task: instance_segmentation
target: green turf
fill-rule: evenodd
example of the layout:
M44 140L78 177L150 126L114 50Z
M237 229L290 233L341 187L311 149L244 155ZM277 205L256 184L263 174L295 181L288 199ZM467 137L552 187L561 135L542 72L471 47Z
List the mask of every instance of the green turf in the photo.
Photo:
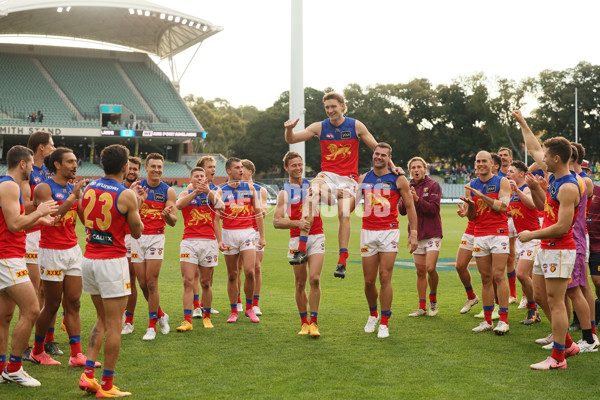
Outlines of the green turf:
M418 306L414 269L405 267L395 269L393 278L394 296L389 338L383 340L362 331L368 315L360 265L359 242L360 220L354 216L347 276L345 280L333 279L333 273L337 259L337 219L331 217L324 220L328 248L321 280L322 296L319 317L321 338L317 340L298 336L299 319L294 299L293 271L285 259L288 232L273 230L270 215L267 221L267 248L263 264L263 287L260 306L264 313L259 324L252 324L243 315L237 324L226 324L228 301L226 293L226 270L222 256L215 272L213 305L222 313L213 317L214 330L203 329L200 320L194 320L195 331L183 333L174 331L183 318L181 301L182 287L178 263L178 246L182 230L181 219L176 227L167 229L167 248L160 281L161 305L171 317L172 332L164 337L159 333L153 342L142 342L147 322L147 304L140 295L135 316L135 332L123 338L115 379L116 384L141 399L188 398L259 398L280 399L451 398L554 399L576 393L583 398L593 398L598 392L596 368L598 356L585 354L568 360L569 368L563 371L532 371L527 366L550 355L533 342L551 331L547 321L528 327L519 324L525 313L512 304L509 316L511 332L502 338L491 333L473 334L470 330L480 322L470 314L458 314L466 297L456 273L448 266L441 268L438 295L440 310L437 317L410 318L406 316ZM55 357L64 364L60 366L40 366L26 362L25 369L42 382L42 388L26 389L13 384L0 386L0 399L47 399L87 397L76 386L82 370L68 367L68 355ZM456 217L456 205L442 205L442 218L445 232L440 258L449 259L455 256L458 243L467 222ZM96 314L87 295L82 297L82 339L84 348ZM63 350L68 354L68 339L57 326L56 338ZM480 287L479 274L471 269L476 292ZM411 259L402 245L397 261ZM401 243L406 239L406 221L403 217Z

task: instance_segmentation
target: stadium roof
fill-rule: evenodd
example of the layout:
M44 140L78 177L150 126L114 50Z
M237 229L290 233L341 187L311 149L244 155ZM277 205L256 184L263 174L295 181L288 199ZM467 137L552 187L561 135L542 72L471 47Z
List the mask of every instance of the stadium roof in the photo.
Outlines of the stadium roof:
M0 35L34 35L83 39L113 44L130 48L163 58L170 57L220 32L222 28L202 19L144 0L105 0L67 1L45 0L0 0Z

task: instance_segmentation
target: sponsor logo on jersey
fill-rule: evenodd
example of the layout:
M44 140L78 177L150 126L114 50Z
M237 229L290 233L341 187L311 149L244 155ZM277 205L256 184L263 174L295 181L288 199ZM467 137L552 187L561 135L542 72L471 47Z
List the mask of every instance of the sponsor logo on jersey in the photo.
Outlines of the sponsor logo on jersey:
M392 186L393 185L389 182L382 182L381 187L382 190L391 190Z
M207 198L202 198L200 202L200 205L204 206L209 205L209 199Z
M92 229L87 228L86 236L89 242L91 243L109 245L113 246L113 237L112 233L108 232L99 231Z
M349 131L342 131L341 134L341 139L351 139L351 132Z
M486 193L492 193L496 192L496 185L488 185L486 189Z

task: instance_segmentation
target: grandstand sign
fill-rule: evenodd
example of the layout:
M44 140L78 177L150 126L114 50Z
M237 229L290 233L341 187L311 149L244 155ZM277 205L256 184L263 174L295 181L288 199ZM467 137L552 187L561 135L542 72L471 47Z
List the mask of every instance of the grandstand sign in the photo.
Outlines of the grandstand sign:
M47 131L56 136L100 136L100 129L80 128L64 128L54 127L32 126L0 126L0 135L30 135L35 132L42 130Z
M152 131L130 130L101 130L101 136L109 136L132 137L180 137L195 138L199 137L197 132L184 132L162 131Z

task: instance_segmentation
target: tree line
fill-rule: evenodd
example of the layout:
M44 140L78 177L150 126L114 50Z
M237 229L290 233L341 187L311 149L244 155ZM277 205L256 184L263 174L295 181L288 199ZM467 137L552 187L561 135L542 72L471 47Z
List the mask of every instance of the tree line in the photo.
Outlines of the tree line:
M342 92L346 98L348 110L347 115L362 121L378 141L388 142L394 149L393 158L398 165L404 166L411 157L418 155L429 161L443 160L453 165L472 165L476 153L481 149L496 150L502 146L513 149L515 159L524 159L524 148L519 126L510 118L510 111L533 105L527 121L541 140L558 135L575 140L575 88L578 92L578 138L587 150L586 158L595 163L600 145L600 118L598 108L600 101L600 66L581 62L573 68L560 71L544 70L537 77L525 79L519 82L499 77L489 78L482 73L455 79L449 84L434 85L426 78L414 79L407 83L395 84L381 84L365 87L355 84L348 85ZM208 133L207 138L198 145L197 151L223 154L253 160L259 173L282 177L281 159L289 147L284 139L283 123L289 118L289 92L285 91L267 110L259 110L253 106L232 107L225 99L208 100L188 94L184 99ZM326 119L321 97L332 88L320 90L308 87L305 91L306 124ZM306 142L306 164L308 170L320 171L320 149L318 139ZM365 172L371 165L371 152L364 146L360 146L359 169Z

